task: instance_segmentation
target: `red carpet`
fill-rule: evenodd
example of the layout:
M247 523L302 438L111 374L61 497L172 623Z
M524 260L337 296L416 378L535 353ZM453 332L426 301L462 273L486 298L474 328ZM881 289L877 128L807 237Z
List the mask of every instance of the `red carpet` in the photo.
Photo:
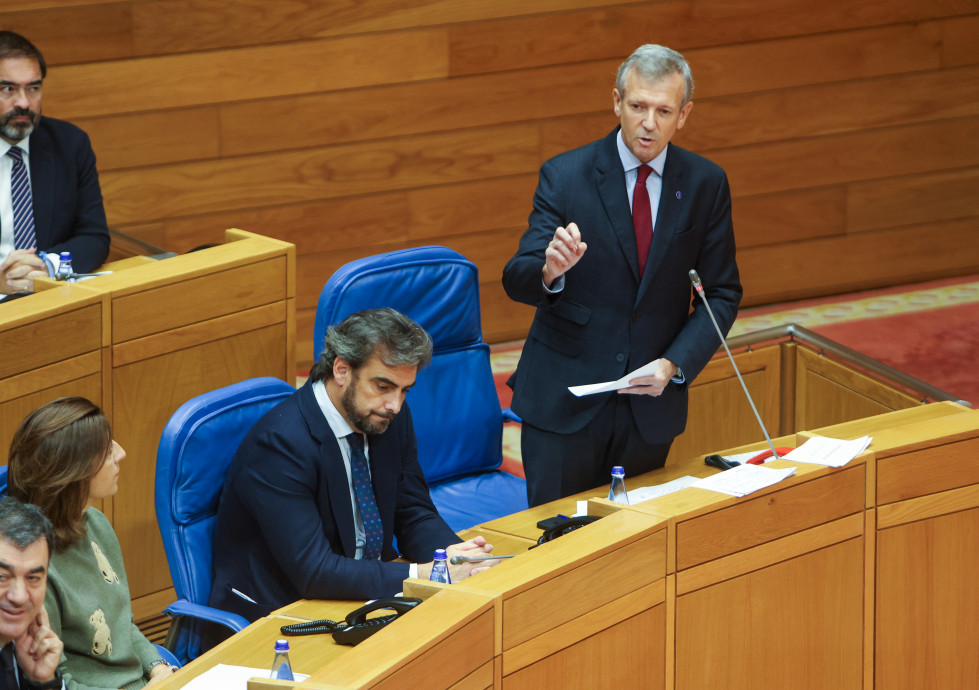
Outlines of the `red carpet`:
M975 366L979 358L979 303L962 305L823 326L814 329L820 334L969 402L975 407L979 406L979 367Z

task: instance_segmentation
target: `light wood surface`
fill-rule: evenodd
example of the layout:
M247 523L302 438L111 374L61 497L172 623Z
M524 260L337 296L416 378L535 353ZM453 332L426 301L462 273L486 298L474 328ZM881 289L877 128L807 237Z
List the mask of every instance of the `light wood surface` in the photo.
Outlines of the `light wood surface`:
M90 290L62 284L7 303L0 303L0 423L0 447L4 465L13 434L27 414L46 402L65 395L84 395L98 404L103 400L102 360L103 322L106 316L102 297Z

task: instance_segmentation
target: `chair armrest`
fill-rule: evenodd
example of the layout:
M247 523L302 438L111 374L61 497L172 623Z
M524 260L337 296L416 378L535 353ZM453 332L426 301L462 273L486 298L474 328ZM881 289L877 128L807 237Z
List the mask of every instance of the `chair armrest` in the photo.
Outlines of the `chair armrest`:
M502 409L502 413L504 418L504 423L508 421L518 423L522 423L521 418L514 413L512 411L509 407Z
M177 657L170 650L165 647L155 643L153 644L161 658L165 660L169 665L178 668L182 665Z
M197 604L184 600L178 600L165 609L165 613L172 617L188 617L215 623L225 626L235 632L242 630L249 625L248 620L237 614L224 611L204 605Z

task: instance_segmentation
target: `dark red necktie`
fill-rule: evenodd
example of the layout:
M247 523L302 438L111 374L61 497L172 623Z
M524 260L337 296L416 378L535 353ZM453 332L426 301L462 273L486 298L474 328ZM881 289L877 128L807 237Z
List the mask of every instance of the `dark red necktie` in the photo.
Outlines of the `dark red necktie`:
M641 165L637 170L638 174L633 196L633 221L637 245L639 274L642 278L653 235L650 200L646 184L646 180L653 169L647 165Z

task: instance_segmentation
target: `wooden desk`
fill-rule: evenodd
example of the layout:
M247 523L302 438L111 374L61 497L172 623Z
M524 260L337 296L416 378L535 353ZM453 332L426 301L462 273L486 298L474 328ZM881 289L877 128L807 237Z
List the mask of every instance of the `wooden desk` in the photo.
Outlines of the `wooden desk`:
M622 510L596 523L582 528L451 587L492 597L498 609L498 653L503 663L494 687L531 688L662 687L666 632L666 519ZM418 581L407 581L404 593L423 596L426 589L446 586ZM629 659L629 663L609 663L612 658Z
M876 590L876 687L886 690L924 688L979 688L979 667L976 663L976 640L979 635L979 598L974 577L979 568L979 434L973 414L946 418L933 425L908 425L888 439L889 447L877 451Z
M14 433L26 415L47 401L66 395L83 395L97 403L102 402L102 339L104 314L102 299L92 291L78 289L74 286L60 285L53 289L8 302L0 302L0 431L0 446L3 450L2 464L6 464L6 454Z
M127 452L118 494L102 504L120 539L137 620L157 615L174 597L154 509L155 458L163 426L179 406L196 395L252 377L273 376L289 382L295 381L295 258L293 245L239 230L227 230L224 245L158 261L139 256L111 264L115 273L76 284L66 284L40 278L36 283L37 293L0 307L0 413L0 447L7 448L14 430L29 411L62 395L82 395L101 405L112 423L115 437Z
M406 594L429 597L425 604L354 649L325 660L310 679L310 688L398 687L561 688L632 687L701 690L716 688L960 688L979 686L974 660L979 604L972 580L979 558L979 411L942 403L821 429L820 434L843 439L873 433L871 449L840 469L780 460L774 466L796 466L796 476L740 499L693 487L628 508L593 496L589 508L607 517L451 587L422 581L406 581ZM516 550L538 535L536 520L567 510L568 500L491 522L477 530ZM631 487L661 483L684 474L713 474L697 456L673 467L628 480ZM331 616L338 602L297 602L274 615ZM276 633L268 629L254 650L269 649ZM808 432L775 443L796 447L812 434ZM252 690L283 687L282 682L252 681ZM436 669L458 669L442 683ZM345 601L341 613L357 606Z

